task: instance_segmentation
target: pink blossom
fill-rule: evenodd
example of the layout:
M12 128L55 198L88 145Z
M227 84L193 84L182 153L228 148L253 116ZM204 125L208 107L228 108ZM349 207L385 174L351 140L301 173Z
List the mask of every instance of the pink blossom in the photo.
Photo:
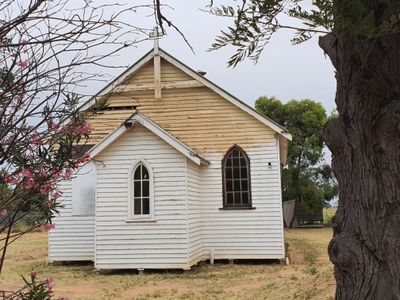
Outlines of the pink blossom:
M52 178L56 180L61 178L61 171L59 169L55 169L51 171L51 174Z
M48 207L51 207L53 205L53 201L49 200L46 202L46 203Z
M52 199L56 200L62 196L63 195L59 192L56 192L56 193L52 195Z
M52 184L50 182L47 182L43 183L40 187L39 192L43 195L47 195L52 188Z
M53 286L54 279L53 277L49 277L47 278L45 283L48 290L51 290Z
M19 180L16 178L12 176L7 176L7 174L4 178L4 182L7 184L11 184L14 185L19 183Z
M55 223L48 223L44 225L44 229L47 231L48 231L55 228Z
M36 277L38 273L37 271L33 270L31 272L31 276L34 277Z
M45 169L41 168L40 171L40 176L44 178L47 178L48 175Z
M45 186L41 186L39 191L41 195L42 194L43 195L47 195L48 193L48 188Z
M32 171L26 168L22 168L22 174L25 178L30 179L34 176L33 175Z
M73 129L73 133L76 135L83 135L87 134L91 131L91 127L93 127L88 123L84 123L79 126Z
M64 179L70 179L73 173L73 170L70 168L69 168L65 171L64 175Z
M34 134L32 137L32 142L36 144L42 144L42 140L40 136L38 135L40 134Z
M0 211L0 216L5 217L9 214L8 213L7 209L4 209Z
M27 189L31 189L34 188L36 184L32 179L28 179L25 185L26 190Z
M52 120L48 120L47 122L48 126L49 129L53 131L57 131L59 129L60 125L56 123L55 124Z
M26 68L28 65L28 61L24 60L25 61L20 61L18 64L19 67L22 68Z
M87 163L90 159L90 157L88 153L85 153L78 162L79 164L83 164Z
M62 177L59 173L55 173L57 174L54 174L52 178L55 180L57 180L61 178Z

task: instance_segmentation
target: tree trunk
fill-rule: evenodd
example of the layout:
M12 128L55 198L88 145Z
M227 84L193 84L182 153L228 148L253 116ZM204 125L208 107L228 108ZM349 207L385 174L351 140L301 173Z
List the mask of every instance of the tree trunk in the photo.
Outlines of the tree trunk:
M336 102L340 117L327 123L324 134L324 139L333 155L332 166L339 183L339 206L333 224L334 235L328 247L329 256L335 267L335 275L337 283L336 299L400 299L400 34L394 34L372 39L359 40L343 35L328 34L320 39L320 46L330 58L336 70L337 87Z

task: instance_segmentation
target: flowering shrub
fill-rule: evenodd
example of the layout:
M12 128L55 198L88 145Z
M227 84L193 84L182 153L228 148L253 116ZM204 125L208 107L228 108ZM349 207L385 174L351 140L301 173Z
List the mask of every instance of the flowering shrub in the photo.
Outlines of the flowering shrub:
M134 4L116 5L110 11L110 4L99 1L73 0L47 1L40 0L26 1L2 0L0 7L0 201L0 274L2 269L8 244L26 232L35 228L50 230L55 226L51 220L60 207L58 201L61 194L57 189L56 181L70 179L77 168L88 161L89 157L83 149L92 128L86 120L89 115L93 115L104 107L102 103L92 106L87 112L80 112L78 106L80 98L72 93L90 81L101 78L103 74L92 67L117 67L110 62L110 57L119 51L147 38L153 28L145 28L126 22L126 15L130 15L140 10L154 12L153 5ZM29 229L17 234L12 233L12 228L22 220L26 214L34 219Z
M54 279L53 277L49 277L43 280L39 280L37 271L33 270L30 275L29 279L22 276L24 283L25 281L25 286L21 289L17 291L11 293L10 295L6 296L6 299L10 299L33 300L49 300L53 299L54 294L53 289ZM67 296L56 299L59 300L68 300Z
M1 22L0 31L0 274L3 267L8 245L24 234L36 228L51 230L56 226L51 220L60 207L59 199L62 195L57 189L57 181L70 179L76 169L90 160L84 149L92 127L85 119L104 108L104 103L99 103L91 107L90 111L80 112L78 106L80 98L72 93L76 88L86 84L88 80L100 78L99 70L91 72L81 66L107 66L110 56L145 38L152 29L141 28L135 24L128 24L124 15L133 13L140 9L146 9L147 5L117 5L110 11L110 5L99 1L74 0L46 1L41 0L27 1L2 0L0 7ZM37 273L32 273L29 281L24 279L30 292L22 294L21 299L50 299L52 280L36 281ZM26 216L30 218L29 227L18 233L12 231ZM153 5L148 5L149 11L153 12Z
M22 277L26 285L26 287L21 291L19 296L24 300L47 300L52 298L53 294L52 288L54 279L50 277L45 280L41 281L37 280L37 274L36 270L31 272L30 280L28 280L24 277Z
M70 179L78 167L90 161L90 157L82 149L90 135L91 125L85 120L86 116L78 110L79 97L72 95L66 94L64 101L53 102L47 98L40 100L46 92L38 93L36 73L31 74L30 69L37 63L32 52L32 58L28 57L29 49L24 41L20 40L17 47L0 47L0 79L0 218L0 233L6 234L0 237L3 246L0 251L6 252L8 243L27 232L36 228L41 228L48 231L56 227L51 218L58 213L60 204L57 200L63 195L57 189L57 181ZM12 234L12 228L28 214L32 216L32 225L24 231L17 234ZM4 255L0 255L0 273L3 265ZM91 113L97 113L95 108Z

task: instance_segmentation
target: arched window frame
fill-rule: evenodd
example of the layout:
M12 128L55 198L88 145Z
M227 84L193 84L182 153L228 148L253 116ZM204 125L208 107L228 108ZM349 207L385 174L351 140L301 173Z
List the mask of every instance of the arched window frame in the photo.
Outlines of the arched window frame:
M133 164L129 170L129 177L128 175L129 180L128 185L129 189L128 196L128 220L154 220L154 182L153 171L150 165L147 161L141 159L137 161ZM145 214L135 215L134 212L134 174L136 170L139 165L143 165L147 170L149 174L149 214Z
M227 151L221 163L222 175L223 197L223 209L253 209L252 205L251 180L250 164L250 160L245 151L239 146L235 144ZM247 193L248 199L248 204L228 204L227 193L226 163L231 154L234 150L238 150L246 161L247 173L247 179L248 189Z

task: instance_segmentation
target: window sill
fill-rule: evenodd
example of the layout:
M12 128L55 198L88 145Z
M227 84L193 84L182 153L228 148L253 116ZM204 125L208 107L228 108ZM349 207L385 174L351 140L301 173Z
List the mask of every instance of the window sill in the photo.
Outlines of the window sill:
M254 210L257 208L255 207L221 207L223 208L219 208L219 210Z
M155 219L142 219L136 218L138 219L128 219L124 221L127 223L155 223L158 221Z

